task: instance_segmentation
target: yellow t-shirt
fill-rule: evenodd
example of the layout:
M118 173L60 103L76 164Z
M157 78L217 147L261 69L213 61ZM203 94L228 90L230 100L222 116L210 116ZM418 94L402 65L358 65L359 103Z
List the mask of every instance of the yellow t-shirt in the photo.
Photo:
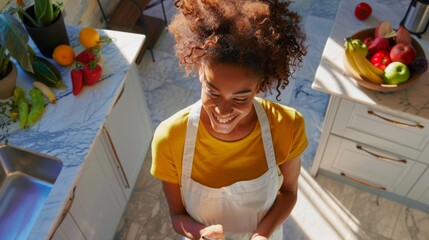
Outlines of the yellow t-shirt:
M198 128L192 171L192 179L208 187L219 188L239 181L255 179L260 176L268 170L261 135L260 125L256 124L255 129L247 136L239 141L231 142L225 142L211 136L200 121ZM151 170L153 176L161 180L172 183L180 183L181 178L183 150L188 117L191 107L183 109L161 123L155 131L152 143L152 156L153 160ZM262 99L256 98L261 102L269 121L277 164L279 165L301 154L305 149L308 143L305 133L305 124L301 114L294 109Z

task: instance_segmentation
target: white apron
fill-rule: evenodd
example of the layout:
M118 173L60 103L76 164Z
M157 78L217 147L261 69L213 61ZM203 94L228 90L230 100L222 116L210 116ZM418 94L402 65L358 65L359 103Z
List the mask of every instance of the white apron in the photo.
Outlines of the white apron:
M191 176L196 138L201 109L201 100L194 104L190 112L187 127L182 166L181 189L182 199L189 215L197 221L207 226L215 224L221 224L226 234L226 239L250 239L259 222L260 222L272 205L277 195L279 189L283 181L283 177L278 168L276 162L268 119L262 105L255 99L253 105L254 105L258 118L261 129L263 143L268 167L268 171L261 176L255 179L247 181L242 181L220 188L211 188L203 185L193 180ZM278 240L282 239L282 225L279 226L269 239ZM221 172L218 177L223 177Z

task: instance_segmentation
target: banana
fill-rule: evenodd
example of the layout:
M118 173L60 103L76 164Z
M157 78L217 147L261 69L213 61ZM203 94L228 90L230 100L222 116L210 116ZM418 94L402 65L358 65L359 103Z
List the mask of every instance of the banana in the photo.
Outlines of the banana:
M360 55L353 55L357 67L358 67L360 75L364 77L366 79L375 84L382 84L383 82L381 75L379 75L372 70L366 63L368 60Z
M346 67L346 70L355 77L357 78L361 77L360 75L354 59L353 56L354 53L352 52L354 51L353 46L350 41L346 40L344 45L345 51L345 58L343 58L345 67Z
M374 65L365 57L363 60L363 62L366 66L368 68L377 75L381 77L383 76L384 72L384 71Z
M34 87L40 90L43 95L48 98L48 100L52 103L56 103L56 97L54 93L51 88L46 85L43 83L39 81L34 81L33 84Z
M355 62L359 69L360 74L368 80L375 84L382 84L383 82L383 77L382 79L383 71L379 69L373 65L372 64L372 63L367 60L365 56L358 54L357 55L353 55Z
M346 57L349 64L362 78L367 80L375 84L383 84L383 71L372 64L366 57L367 52L365 48L357 45L357 44L352 42L354 39L346 39L345 48L346 46Z

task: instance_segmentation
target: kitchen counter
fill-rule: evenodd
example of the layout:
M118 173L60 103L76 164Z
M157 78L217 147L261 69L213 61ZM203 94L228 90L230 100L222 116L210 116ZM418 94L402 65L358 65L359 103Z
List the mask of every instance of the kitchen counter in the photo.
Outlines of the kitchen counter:
M124 84L125 75L133 64L138 53L145 39L145 35L105 30L99 30L100 36L109 36L113 41L103 45L101 52L104 60L102 78L100 82L91 87L86 86L78 96L72 95L72 85L70 77L70 71L73 66L63 67L56 65L60 71L67 90L56 89L57 104L48 104L41 119L35 126L24 130L18 129L12 125L8 139L9 144L16 145L31 150L59 158L63 162L63 167L29 235L29 239L46 239L60 218L73 186L85 165L85 160L97 137L100 133L105 120L109 114ZM82 48L79 43L78 36L80 28L69 25L68 32L70 39L70 44L77 54ZM25 72L20 71L17 85L23 87L27 90L31 88L31 82Z
M354 8L360 1L354 0L349 1L342 1L338 10L337 16L330 35L327 41L312 87L314 89L370 106L377 106L392 111L414 115L420 118L429 119L429 71L426 71L415 84L405 90L393 93L383 93L370 90L358 86L355 80L346 73L343 66L344 42L345 38L363 29L376 27L378 23L384 20L390 21L393 28L397 28L400 22L405 15L410 1L391 1L391 3L384 1L367 1L372 7L373 11L371 16L367 19L363 21L359 21L354 15ZM426 56L429 56L429 31L422 35L422 39L413 36L419 43L425 51Z

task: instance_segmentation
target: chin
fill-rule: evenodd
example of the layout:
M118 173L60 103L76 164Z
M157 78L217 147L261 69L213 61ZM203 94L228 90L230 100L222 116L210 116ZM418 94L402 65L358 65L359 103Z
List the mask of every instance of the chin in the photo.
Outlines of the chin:
M231 122L227 124L223 124L219 122L211 116L210 119L211 124L211 128L216 132L222 134L228 134L232 132L236 126L237 124L237 119L235 119Z

